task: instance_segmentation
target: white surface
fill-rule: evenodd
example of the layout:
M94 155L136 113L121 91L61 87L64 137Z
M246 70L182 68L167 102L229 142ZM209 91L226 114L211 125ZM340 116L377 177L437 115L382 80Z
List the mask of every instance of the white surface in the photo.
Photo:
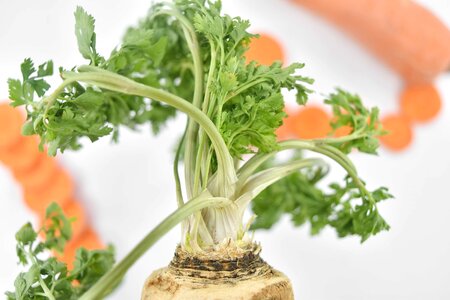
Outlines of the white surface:
M450 299L450 236L447 231L450 226L448 187L450 176L450 158L448 154L450 121L450 110L447 102L450 98L450 78L447 74L436 81L445 101L442 113L433 123L415 128L415 140L412 148L400 154L393 154L382 150L379 157L352 156L370 187L389 186L396 199L383 204L381 211L392 226L391 232L381 234L362 245L354 238L339 240L330 229L317 237L310 238L307 228L294 229L286 219L271 232L257 232L256 237L263 245L263 258L292 278L297 299L307 300L332 299L409 299ZM172 152L175 139L182 130L182 119L169 123L168 129L156 138L150 136L147 127L139 133L123 132L119 145L111 145L107 139L86 146L82 151L65 153L60 159L76 178L78 192L88 208L92 222L104 239L116 245L119 259L135 245L141 237L176 207L171 170ZM320 20L283 1L225 0L225 10L231 14L251 19L254 29L267 31L276 35L286 46L288 59L307 62L304 73L317 79L316 89L327 93L336 85L359 93L368 103L379 105L384 112L397 111L397 96L401 87L400 79L345 36ZM146 12L149 2L136 0L104 1L0 0L0 98L7 98L6 78L19 76L19 63L27 56L39 62L53 57L56 65L72 66L82 61L75 44L72 13L78 3L97 18L98 50L105 54L117 44L126 26L131 25ZM21 203L21 192L5 168L0 167L0 292L11 288L17 270L13 236L16 230L32 216ZM179 230L174 230L165 237L133 267L120 288L110 299L138 299L143 281L151 271L168 263L179 237ZM422 1L450 24L450 7L447 0ZM338 171L333 177L340 179L343 173Z

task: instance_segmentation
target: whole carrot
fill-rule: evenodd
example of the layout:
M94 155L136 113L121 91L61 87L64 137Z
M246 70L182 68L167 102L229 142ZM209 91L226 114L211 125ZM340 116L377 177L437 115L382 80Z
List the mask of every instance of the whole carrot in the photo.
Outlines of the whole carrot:
M430 11L413 1L406 0L290 0L305 7L325 18L342 29L358 41L394 70L400 74L405 81L415 83L428 82L450 67L450 30L434 15Z

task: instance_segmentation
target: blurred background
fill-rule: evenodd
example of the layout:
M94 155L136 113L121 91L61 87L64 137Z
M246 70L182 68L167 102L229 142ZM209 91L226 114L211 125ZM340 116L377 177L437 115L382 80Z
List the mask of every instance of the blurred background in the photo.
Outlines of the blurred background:
M385 119L394 118L390 124L398 135L392 140L386 140L377 158L353 153L352 158L369 187L388 186L396 198L381 205L381 212L392 228L361 245L357 238L338 239L333 230L325 230L320 236L310 237L308 227L294 228L286 218L270 231L256 231L255 238L263 244L263 258L287 275L292 281L297 299L313 300L332 299L450 299L450 234L450 198L447 191L450 178L449 134L450 124L450 75L444 72L427 79L428 90L437 91L442 102L424 100L409 110L403 101L406 87L417 85L415 80L387 64L350 36L336 23L329 22L294 1L270 0L223 0L224 12L250 19L253 32L263 34L268 43L263 46L267 53L288 62L305 62L304 74L316 79L315 90L328 93L338 86L359 94L367 104L379 106ZM81 151L64 153L51 162L26 147L0 161L0 292L10 290L19 268L16 261L14 233L27 221L40 222L35 212L41 208L32 198L53 193L66 195L70 198L66 204L68 211L86 218L78 228L84 244L94 247L102 242L115 244L118 259L124 256L145 234L176 208L175 189L171 171L174 146L184 127L184 117L179 115L156 138L150 134L150 128L144 127L138 132L123 130L119 144L112 144L109 139L102 139L94 144L86 143ZM10 1L0 0L0 100L8 98L7 79L20 77L20 64L26 56L38 62L53 59L56 66L70 67L83 61L78 52L73 31L75 6L80 5L96 18L97 50L105 55L119 43L124 30L146 14L150 1L105 1L70 0ZM145 278L154 270L168 264L179 239L179 230L174 229L152 248L131 270L118 290L110 299L138 299ZM450 6L447 0L417 0L445 24L450 27ZM0 137L5 137L21 117L0 111ZM14 171L31 159L41 160L40 173L31 178L28 173ZM47 191L31 193L32 187L41 184L45 176L50 177ZM334 165L330 180L340 180L345 175ZM423 42L433 51L440 45L431 38ZM35 141L23 140L22 144L35 150ZM320 107L319 97L313 97L311 104ZM291 130L290 135L302 135L301 131ZM385 44L384 52L396 51ZM431 105L436 109L423 115ZM421 43L411 36L410 43ZM423 18L416 18L414 23L420 24ZM59 186L57 190L50 188L51 184ZM51 174L59 174L56 180Z

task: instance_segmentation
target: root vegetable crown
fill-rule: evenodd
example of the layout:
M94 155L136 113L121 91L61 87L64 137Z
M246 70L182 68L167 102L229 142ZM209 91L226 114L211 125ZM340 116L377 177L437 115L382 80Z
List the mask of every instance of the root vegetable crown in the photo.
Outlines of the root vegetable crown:
M178 247L173 259L168 267L154 272L147 280L142 291L142 299L195 299L242 299L273 299L286 300L293 299L292 287L289 279L266 263L260 256L260 246L251 243L247 248L229 253L226 248L216 249L210 249L201 254L194 254L184 251L182 247Z

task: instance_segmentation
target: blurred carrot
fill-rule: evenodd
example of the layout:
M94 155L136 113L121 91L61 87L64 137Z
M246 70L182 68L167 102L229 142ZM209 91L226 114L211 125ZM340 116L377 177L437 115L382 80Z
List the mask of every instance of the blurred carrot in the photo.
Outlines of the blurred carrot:
M20 137L21 128L24 118L18 109L14 109L14 108L5 103L1 103L0 106L0 149L8 148L15 144L19 141Z
M284 61L284 52L282 47L280 43L273 37L267 34L261 33L259 38L253 38L251 41L249 50L245 54L247 62L254 60L263 65L271 65L275 60Z
M285 123L277 129L276 132L277 139L280 141L286 140L290 138L292 134L289 126Z
M300 110L297 114L292 116L292 122L290 123L291 131L298 137L302 139L306 139L321 138L325 137L331 132L330 119L331 119L327 112L325 112L322 108L314 106L306 106Z
M35 163L31 167L27 169L22 169L16 170L15 169L13 173L17 181L21 184L24 189L37 189L42 186L49 182L51 178L55 173L57 169L55 160L47 155L46 153L40 153Z
M396 71L408 82L428 82L444 71L448 70L450 63L450 31L447 26L428 10L414 1L400 0L290 0L310 9L344 30Z
M59 170L53 175L47 185L40 187L37 189L25 189L24 199L29 208L39 215L43 215L46 209L51 202L57 202L60 206L64 206L70 199L73 193L74 188L73 183L71 179L67 173L61 169L57 169Z
M398 151L402 150L411 144L413 138L413 134L410 122L407 117L400 115L391 115L382 119L382 124L383 128L389 132L388 134L380 137L380 141L384 144L384 146L394 151Z
M88 225L86 216L86 212L82 206L77 200L71 199L70 201L63 206L63 209L64 213L68 218L73 219L72 226L72 230L73 234L72 235L73 239L77 239L84 231L87 227Z
M430 120L438 114L441 108L441 99L439 94L435 87L431 84L422 84L420 85L410 85L406 87L403 91L401 95L401 108L403 113L413 121L418 122L425 122Z
M294 109L287 107L285 107L285 111L287 115L283 120L283 125L278 128L276 132L277 138L280 141L289 139L295 137L295 135L292 131L292 121L297 113Z
M38 144L37 140L33 137L27 137L19 136L18 142L7 148L0 149L0 160L12 170L20 170L30 168L37 160L39 155Z
M73 268L73 262L75 258L76 254L76 250L82 246L88 250L93 250L102 249L106 247L101 241L99 237L91 227L87 227L78 238L72 240L67 244L63 254L57 253L55 254L57 258L64 262L68 265L69 269Z

